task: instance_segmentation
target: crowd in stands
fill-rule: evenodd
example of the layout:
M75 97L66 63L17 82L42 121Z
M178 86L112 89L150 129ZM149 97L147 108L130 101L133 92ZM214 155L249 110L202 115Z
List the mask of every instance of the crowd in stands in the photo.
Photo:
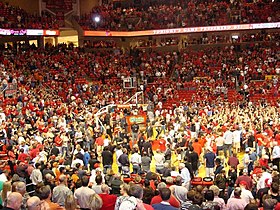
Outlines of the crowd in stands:
M249 3L245 1L210 1L212 2L198 0L186 1L177 0L170 2L153 2L153 4L145 3L141 4L141 6L121 7L114 7L113 4L105 4L93 8L91 14L85 14L80 17L79 23L83 29L114 30L120 31L139 30L157 29L204 26L253 23L275 22L279 21L279 15L276 10L279 6L279 2L275 1L258 1ZM94 19L96 16L100 17L100 22L96 23Z
M157 42L155 39L146 40L142 40L138 41L137 47L160 47L171 46L175 46L179 44L179 38L175 37L165 37L167 38L163 38Z
M0 177L1 200L6 209L98 209L179 209L279 209L279 162L280 158L279 107L268 104L246 102L239 100L231 104L226 102L221 98L210 100L211 95L226 95L228 90L235 88L236 81L247 81L250 95L257 90L249 80L262 79L268 74L279 75L279 46L253 44L240 50L231 45L220 49L212 48L197 51L175 52L157 52L135 49L125 52L120 50L89 53L85 49L62 45L57 47L47 46L43 50L32 47L20 49L16 52L9 48L7 54L2 53L0 57L1 82L0 141L1 172ZM148 104L146 109L135 106L118 107L130 98L135 91L122 88L121 77L136 76L142 81L156 77L161 84L145 85L144 95ZM194 88L198 91L191 102L180 101L179 105L167 110L163 109L164 98L176 98L178 90L185 87ZM129 115L147 115L146 128L134 123L130 126L126 120ZM99 116L100 123L96 124L96 112L107 104L116 104ZM12 98L6 96L10 84L18 89ZM278 89L278 81L272 80L267 85ZM205 169L205 178L198 177L202 164ZM87 77L93 80L89 84ZM261 90L268 88L260 86Z
M263 41L268 41L279 40L279 34L277 33L267 33L263 32L265 33L256 33L248 34L244 34L241 39L242 42L246 42Z
M91 41L93 42L87 41L85 42L84 45L85 48L116 48L116 42L112 40L108 40L104 41Z
M55 18L50 14L46 12L42 11L42 13L39 17L38 13L37 15L27 13L26 11L16 6L10 5L9 3L5 3L1 1L0 4L0 28L15 29L58 29L58 23Z

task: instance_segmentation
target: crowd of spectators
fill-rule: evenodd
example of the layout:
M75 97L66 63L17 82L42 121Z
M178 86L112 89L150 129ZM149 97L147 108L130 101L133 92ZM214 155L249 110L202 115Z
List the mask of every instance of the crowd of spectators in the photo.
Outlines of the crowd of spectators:
M84 49L76 49L61 47L57 49L47 47L45 51L35 50L37 62L33 61L34 53L31 49L18 54L15 58L19 59L24 56L28 64L18 62L16 67L24 70L24 74L20 71L16 71L14 66L10 71L10 82L14 79L24 84L28 84L31 88L43 86L51 89L53 93L58 94L62 101L71 101L71 96L75 96L82 101L90 104L96 102L104 105L109 101L116 103L121 103L129 99L135 92L134 90L127 90L122 89L122 78L131 77L137 77L139 82L143 84L154 82L156 86L145 86L145 93L146 97L153 101L157 102L161 100L165 101L173 97L180 97L176 90L195 90L198 97L196 97L197 102L201 98L215 99L220 96L216 90L221 88L230 89L235 89L238 85L244 92L244 85L247 85L246 89L249 99L255 95L271 92L276 98L278 94L279 55L278 51L279 47L275 46L255 44L241 49L234 46L228 46L220 48L207 48L204 50L195 51L191 50L179 52L154 52L147 49L132 49L128 52L124 52L117 48L113 50L104 51L93 54L84 52ZM264 83L266 85L251 83L251 80L262 80L266 78L266 75L274 75L274 77ZM109 89L117 91L118 95L110 94L105 94ZM9 57L2 56L3 61L9 63ZM94 83L89 85L86 78L91 78ZM6 89L5 88L6 80L2 80L2 89ZM45 69L39 73L38 68ZM101 100L104 94L106 100ZM222 91L224 95L228 91ZM3 99L4 104L8 103ZM68 93L64 90L69 89Z
M114 7L113 4L105 4L93 8L91 14L85 14L80 17L79 24L85 29L112 30L122 31L133 30L142 30L155 29L174 28L198 26L211 26L216 25L239 24L251 23L274 22L279 21L279 15L276 10L279 6L279 2L275 1L259 1L248 3L245 1L213 1L209 2L197 0L187 1L177 0L179 1L165 2L152 2L154 4L144 3L140 6L122 7ZM100 18L100 22L95 22L96 15Z
M113 40L105 40L107 41L101 40L103 41L87 41L84 43L84 47L87 48L116 48L116 42Z
M159 40L154 39L144 40L139 40L137 44L137 47L159 47L174 46L178 46L179 42L179 38L177 37L165 37L167 38L163 38Z
M0 148L1 164L0 184L2 205L16 210L23 209L105 209L179 209L236 209L279 208L279 167L280 154L279 141L279 106L257 103L247 103L242 100L227 104L221 97L217 100L210 100L209 95L226 95L229 88L235 88L236 80L246 82L250 91L256 87L248 81L262 78L267 74L279 75L279 46L270 46L253 44L245 48L225 47L220 49L212 48L197 51L177 52L157 52L135 49L125 52L120 50L89 53L85 49L62 45L54 47L48 45L43 49L21 46L16 52L11 48L0 56L1 82ZM136 76L141 82L155 77L160 79L152 85L145 85L144 95L148 104L146 109L135 106L117 107L133 95L135 91L122 88L121 77ZM185 86L197 89L197 95L188 103L178 98L179 104L168 110L163 109L164 98L177 98L177 91ZM147 115L147 124L144 128L135 123L129 126L126 120L127 115ZM101 123L96 124L98 110L109 104L115 104L105 113L98 116ZM12 98L5 95L10 84L18 90ZM205 168L204 179L197 177L202 164ZM271 84L278 88L278 81L272 80ZM246 79L241 73L246 70ZM240 151L245 153L244 157L240 155ZM205 99L198 101L199 96ZM154 161L155 171L152 165Z
M243 82L245 78L246 82L252 80L259 80L264 79L266 74L278 74L279 66L279 46L270 47L269 44L259 44L257 43L241 49L233 45L219 48L215 48L211 47L197 51L185 50L182 55L182 64L181 68L175 70L175 77L181 80L182 82L187 81L192 81L194 77L209 77L217 80L221 79L224 83L228 81L232 86L234 84L236 76L239 82Z
M0 4L0 28L15 29L58 29L59 25L54 16L46 12L42 11L42 14L39 16L37 13L36 15L27 13L26 11L16 6L10 5L9 3L5 3L1 1Z

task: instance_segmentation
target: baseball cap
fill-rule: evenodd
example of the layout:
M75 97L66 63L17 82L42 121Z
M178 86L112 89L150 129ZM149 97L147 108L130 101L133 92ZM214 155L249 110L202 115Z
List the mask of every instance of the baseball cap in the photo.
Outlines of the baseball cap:
M239 185L242 185L247 186L247 182L245 181L240 181Z
M274 170L278 170L278 169L277 165L275 165L271 168Z
M99 168L94 169L97 171L95 172L102 172L102 170L103 169Z
M99 163L95 163L93 167L95 168L95 169L100 167L100 164Z

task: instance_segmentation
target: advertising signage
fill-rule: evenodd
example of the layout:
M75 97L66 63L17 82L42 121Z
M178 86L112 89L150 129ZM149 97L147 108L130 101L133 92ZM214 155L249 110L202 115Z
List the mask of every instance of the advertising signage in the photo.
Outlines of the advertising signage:
M272 23L265 23L249 24L227 25L214 26L192 27L183 28L165 29L154 30L134 31L84 31L84 36L93 36L102 37L106 36L115 37L127 37L148 36L159 35L176 34L193 33L204 32L208 32L229 31L245 30L256 29L265 29L280 28L280 22L274 22Z
M18 36L27 35L27 30L25 29L16 30L12 29L0 29L0 35L9 35L7 36L13 35Z
M7 36L41 36L59 36L60 33L59 30L53 30L35 29L1 29L0 27L0 35Z

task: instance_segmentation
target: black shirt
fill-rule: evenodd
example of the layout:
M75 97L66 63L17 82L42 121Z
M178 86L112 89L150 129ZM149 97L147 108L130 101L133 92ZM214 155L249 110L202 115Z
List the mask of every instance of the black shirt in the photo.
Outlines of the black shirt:
M119 163L121 163L122 166L129 166L129 164L128 155L125 153L121 155L118 159Z
M142 148L145 141L143 136L142 135L139 139L138 143L138 147L141 148Z
M166 177L171 176L171 169L170 168L166 168L166 167L162 169L162 177Z
M147 141L143 143L143 151L147 153L149 157L150 156L153 155L152 148L152 146L150 142L148 141Z
M228 186L233 187L234 187L237 177L237 173L235 170L234 172L230 171L228 173L228 181L227 179L228 183Z
M5 138L5 134L3 130L0 130L0 139L4 139Z
M58 148L57 147L53 147L51 150L51 155L59 156L57 155L60 153Z
M171 156L172 154L170 149L167 149L165 153L165 160L171 160Z
M247 141L248 147L253 147L253 143L255 142L255 137L252 135L251 134L248 138L248 143Z
M261 207L263 203L262 200L264 195L267 194L268 194L268 192L270 188L268 187L264 187L266 188L262 188L258 190L256 197L257 198L260 200L260 205Z
M139 125L135 124L134 123L131 127L131 129L133 133L137 133L139 129Z
M190 152L188 155L188 159L192 166L193 171L199 170L198 169L198 163L199 157L197 153L193 151L194 152Z
M103 165L112 165L113 161L113 156L111 152L109 151L103 151L101 155L102 155L102 159Z
M280 203L280 195L278 194L277 196L271 195L272 199L276 199L278 203L279 201Z

